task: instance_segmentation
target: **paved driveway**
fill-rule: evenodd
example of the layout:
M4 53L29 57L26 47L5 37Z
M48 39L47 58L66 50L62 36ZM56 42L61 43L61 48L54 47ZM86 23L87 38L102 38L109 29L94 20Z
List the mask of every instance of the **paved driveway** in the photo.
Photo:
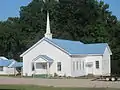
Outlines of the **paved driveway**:
M47 86L62 87L107 87L116 88L120 88L120 81L113 82L99 81L91 81L91 79L47 79L33 78L19 78L5 77L0 77L0 84L23 84L38 85Z

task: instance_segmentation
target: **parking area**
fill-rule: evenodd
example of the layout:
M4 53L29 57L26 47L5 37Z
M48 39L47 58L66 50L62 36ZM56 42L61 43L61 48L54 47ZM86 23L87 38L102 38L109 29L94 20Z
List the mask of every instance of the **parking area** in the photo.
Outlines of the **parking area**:
M48 79L34 78L21 78L7 77L0 77L0 84L17 84L26 85L24 84L30 85L34 85L47 86L62 87L92 87L96 88L100 87L104 87L109 88L107 87L114 88L120 88L120 81L113 82L101 81L91 81L91 79Z

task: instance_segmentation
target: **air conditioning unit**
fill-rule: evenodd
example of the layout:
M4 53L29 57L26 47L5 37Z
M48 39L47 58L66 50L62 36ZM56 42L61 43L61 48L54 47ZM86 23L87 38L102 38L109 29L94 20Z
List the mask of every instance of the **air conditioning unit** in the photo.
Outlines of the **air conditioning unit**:
M92 67L93 66L93 62L87 62L86 65L86 67Z

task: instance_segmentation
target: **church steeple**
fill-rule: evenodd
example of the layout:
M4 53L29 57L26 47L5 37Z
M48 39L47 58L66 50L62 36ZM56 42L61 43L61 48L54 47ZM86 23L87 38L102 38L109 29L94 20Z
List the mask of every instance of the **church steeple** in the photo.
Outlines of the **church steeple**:
M52 39L52 34L50 28L50 21L49 16L49 12L47 10L47 19L46 30L45 37L51 39Z

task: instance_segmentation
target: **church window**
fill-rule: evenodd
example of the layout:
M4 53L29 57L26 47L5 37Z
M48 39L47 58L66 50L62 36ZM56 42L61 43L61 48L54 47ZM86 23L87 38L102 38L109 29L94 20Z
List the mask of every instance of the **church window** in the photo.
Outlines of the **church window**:
M99 69L99 61L96 61L96 69Z
M57 62L57 70L60 71L61 71L61 62Z

